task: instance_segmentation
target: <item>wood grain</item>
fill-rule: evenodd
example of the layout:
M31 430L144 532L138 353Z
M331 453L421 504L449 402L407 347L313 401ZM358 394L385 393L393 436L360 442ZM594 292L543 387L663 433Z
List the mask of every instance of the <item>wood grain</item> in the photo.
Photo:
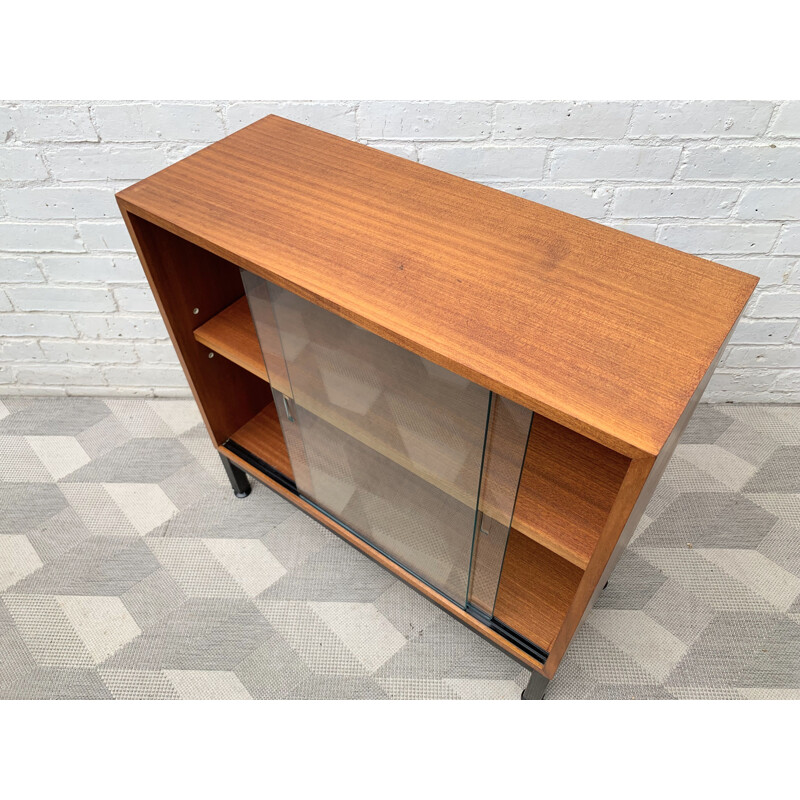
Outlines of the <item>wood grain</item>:
M208 349L194 339L194 330L227 306L244 291L239 272L234 266L215 255L179 238L165 230L127 213L123 208L123 215L162 316L202 415L213 441L219 445L263 408L271 399L270 386L230 361L220 358L208 358Z
M582 576L557 637L553 644L546 672L552 677L560 662L587 608L590 599L595 589L599 587L599 579L640 494L655 461L655 457L644 457L630 461L621 486L598 542L589 565Z
M194 332L194 337L197 341L266 381L269 380L267 371L246 297L243 296L199 327Z
M289 454L284 439L274 402L270 402L266 407L231 435L231 440L242 446L290 479L295 479Z
M537 414L533 420L513 517L513 527L581 568L587 566L607 520L628 467L630 459L591 440L581 436Z
M517 497L513 523L517 530L581 568L586 567L612 506L630 460L537 414L533 421ZM246 298L241 298L194 331L195 338L206 346L267 381L267 375ZM306 392L303 405L311 412L464 503L473 503L474 499L458 481L447 481L437 472L424 469L403 451L390 446L388 437L375 436L375 431L360 424L358 416L341 414L330 404L314 402L314 398L325 396L321 385L318 391ZM474 430L464 428L463 441L481 441ZM313 376L307 375L298 383L308 386ZM409 402L417 401L424 409L424 398L413 396ZM289 386L275 385L278 391L289 393ZM456 428L464 421L454 416L453 424ZM493 509L487 505L483 510L491 516ZM504 450L501 442L496 449Z
M582 570L512 528L510 531L494 609L494 617L542 648L549 651L562 627L583 574Z
M117 194L120 205L400 345L584 435L631 456L658 453L758 281L754 277L271 115Z

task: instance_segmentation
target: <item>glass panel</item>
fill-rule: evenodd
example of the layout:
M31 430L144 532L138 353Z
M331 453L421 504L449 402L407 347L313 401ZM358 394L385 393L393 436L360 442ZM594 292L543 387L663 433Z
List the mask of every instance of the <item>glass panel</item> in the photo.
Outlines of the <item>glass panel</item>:
M519 480L526 453L533 415L531 411L505 398L493 394L487 429L479 502L479 510L473 554L472 574L468 601L487 615L492 616L518 489Z
M291 396L290 384L280 338L273 312L268 283L264 280L241 268L241 276L259 341L273 394L278 393ZM282 398L276 398L276 406L283 406L277 401Z
M300 494L464 608L467 604L471 567L475 572L469 599L481 609L492 607L528 431L531 414L506 401L491 401L491 392L279 287L243 271L243 277ZM472 555L479 500L485 527L492 527L493 537L482 545L480 557ZM511 443L511 457L503 455L507 437L521 437ZM487 431L491 439L484 455Z

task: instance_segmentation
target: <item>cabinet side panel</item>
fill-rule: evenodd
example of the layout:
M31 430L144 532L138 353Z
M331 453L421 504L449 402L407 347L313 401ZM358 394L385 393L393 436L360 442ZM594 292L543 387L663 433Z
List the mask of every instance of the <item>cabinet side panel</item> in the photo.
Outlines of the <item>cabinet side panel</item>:
M688 403L658 456L633 459L622 483L618 496L591 561L576 594L574 601L545 666L545 673L552 677L578 627L588 612L630 540L663 473L681 436L687 425L735 329L735 323Z
M132 214L120 203L121 210L162 316L213 441L219 446L271 401L269 384L226 359L219 357L209 358L209 350L194 339L193 331L243 295L244 291L238 268L221 258L163 229Z

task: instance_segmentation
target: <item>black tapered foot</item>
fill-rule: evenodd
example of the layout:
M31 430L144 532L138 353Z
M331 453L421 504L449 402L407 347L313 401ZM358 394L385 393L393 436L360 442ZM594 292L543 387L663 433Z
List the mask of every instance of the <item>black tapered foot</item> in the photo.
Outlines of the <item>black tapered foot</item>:
M604 591L607 587L609 582L607 581L606 581L603 587L603 589Z
M252 489L246 473L226 457L221 454L219 454L235 495L238 498L245 498L251 493Z
M542 700L546 692L549 682L547 678L536 672L532 672L528 685L522 693L521 700Z

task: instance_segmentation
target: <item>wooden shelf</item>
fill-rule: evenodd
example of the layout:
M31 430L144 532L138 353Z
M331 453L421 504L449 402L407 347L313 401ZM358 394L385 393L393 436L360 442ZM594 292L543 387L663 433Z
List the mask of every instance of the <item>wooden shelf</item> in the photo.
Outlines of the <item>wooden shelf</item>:
M249 308L247 298L243 296L195 330L194 337L197 341L266 381L268 376L252 317Z
M532 539L580 568L585 569L613 504L629 463L628 458L539 415L535 414L516 502L513 524L518 532ZM242 297L193 332L197 341L266 381L268 376L246 297ZM356 419L338 413L328 404L316 404L311 397L304 397L306 409L466 504L472 499L458 482L448 482L435 472L426 470L409 458L405 452L391 447L385 437L358 425ZM289 387L275 385L278 391L287 394ZM465 438L479 440L474 436L465 434Z
M563 624L584 571L512 528L510 532L494 610L494 617L549 652Z
M290 479L294 481L294 475L288 451L283 436L280 423L274 403L270 402L267 406L233 434L230 439L245 448Z
M582 569L586 568L605 524L630 462L628 458L539 415L534 415L524 467L521 476L512 525L520 532Z

